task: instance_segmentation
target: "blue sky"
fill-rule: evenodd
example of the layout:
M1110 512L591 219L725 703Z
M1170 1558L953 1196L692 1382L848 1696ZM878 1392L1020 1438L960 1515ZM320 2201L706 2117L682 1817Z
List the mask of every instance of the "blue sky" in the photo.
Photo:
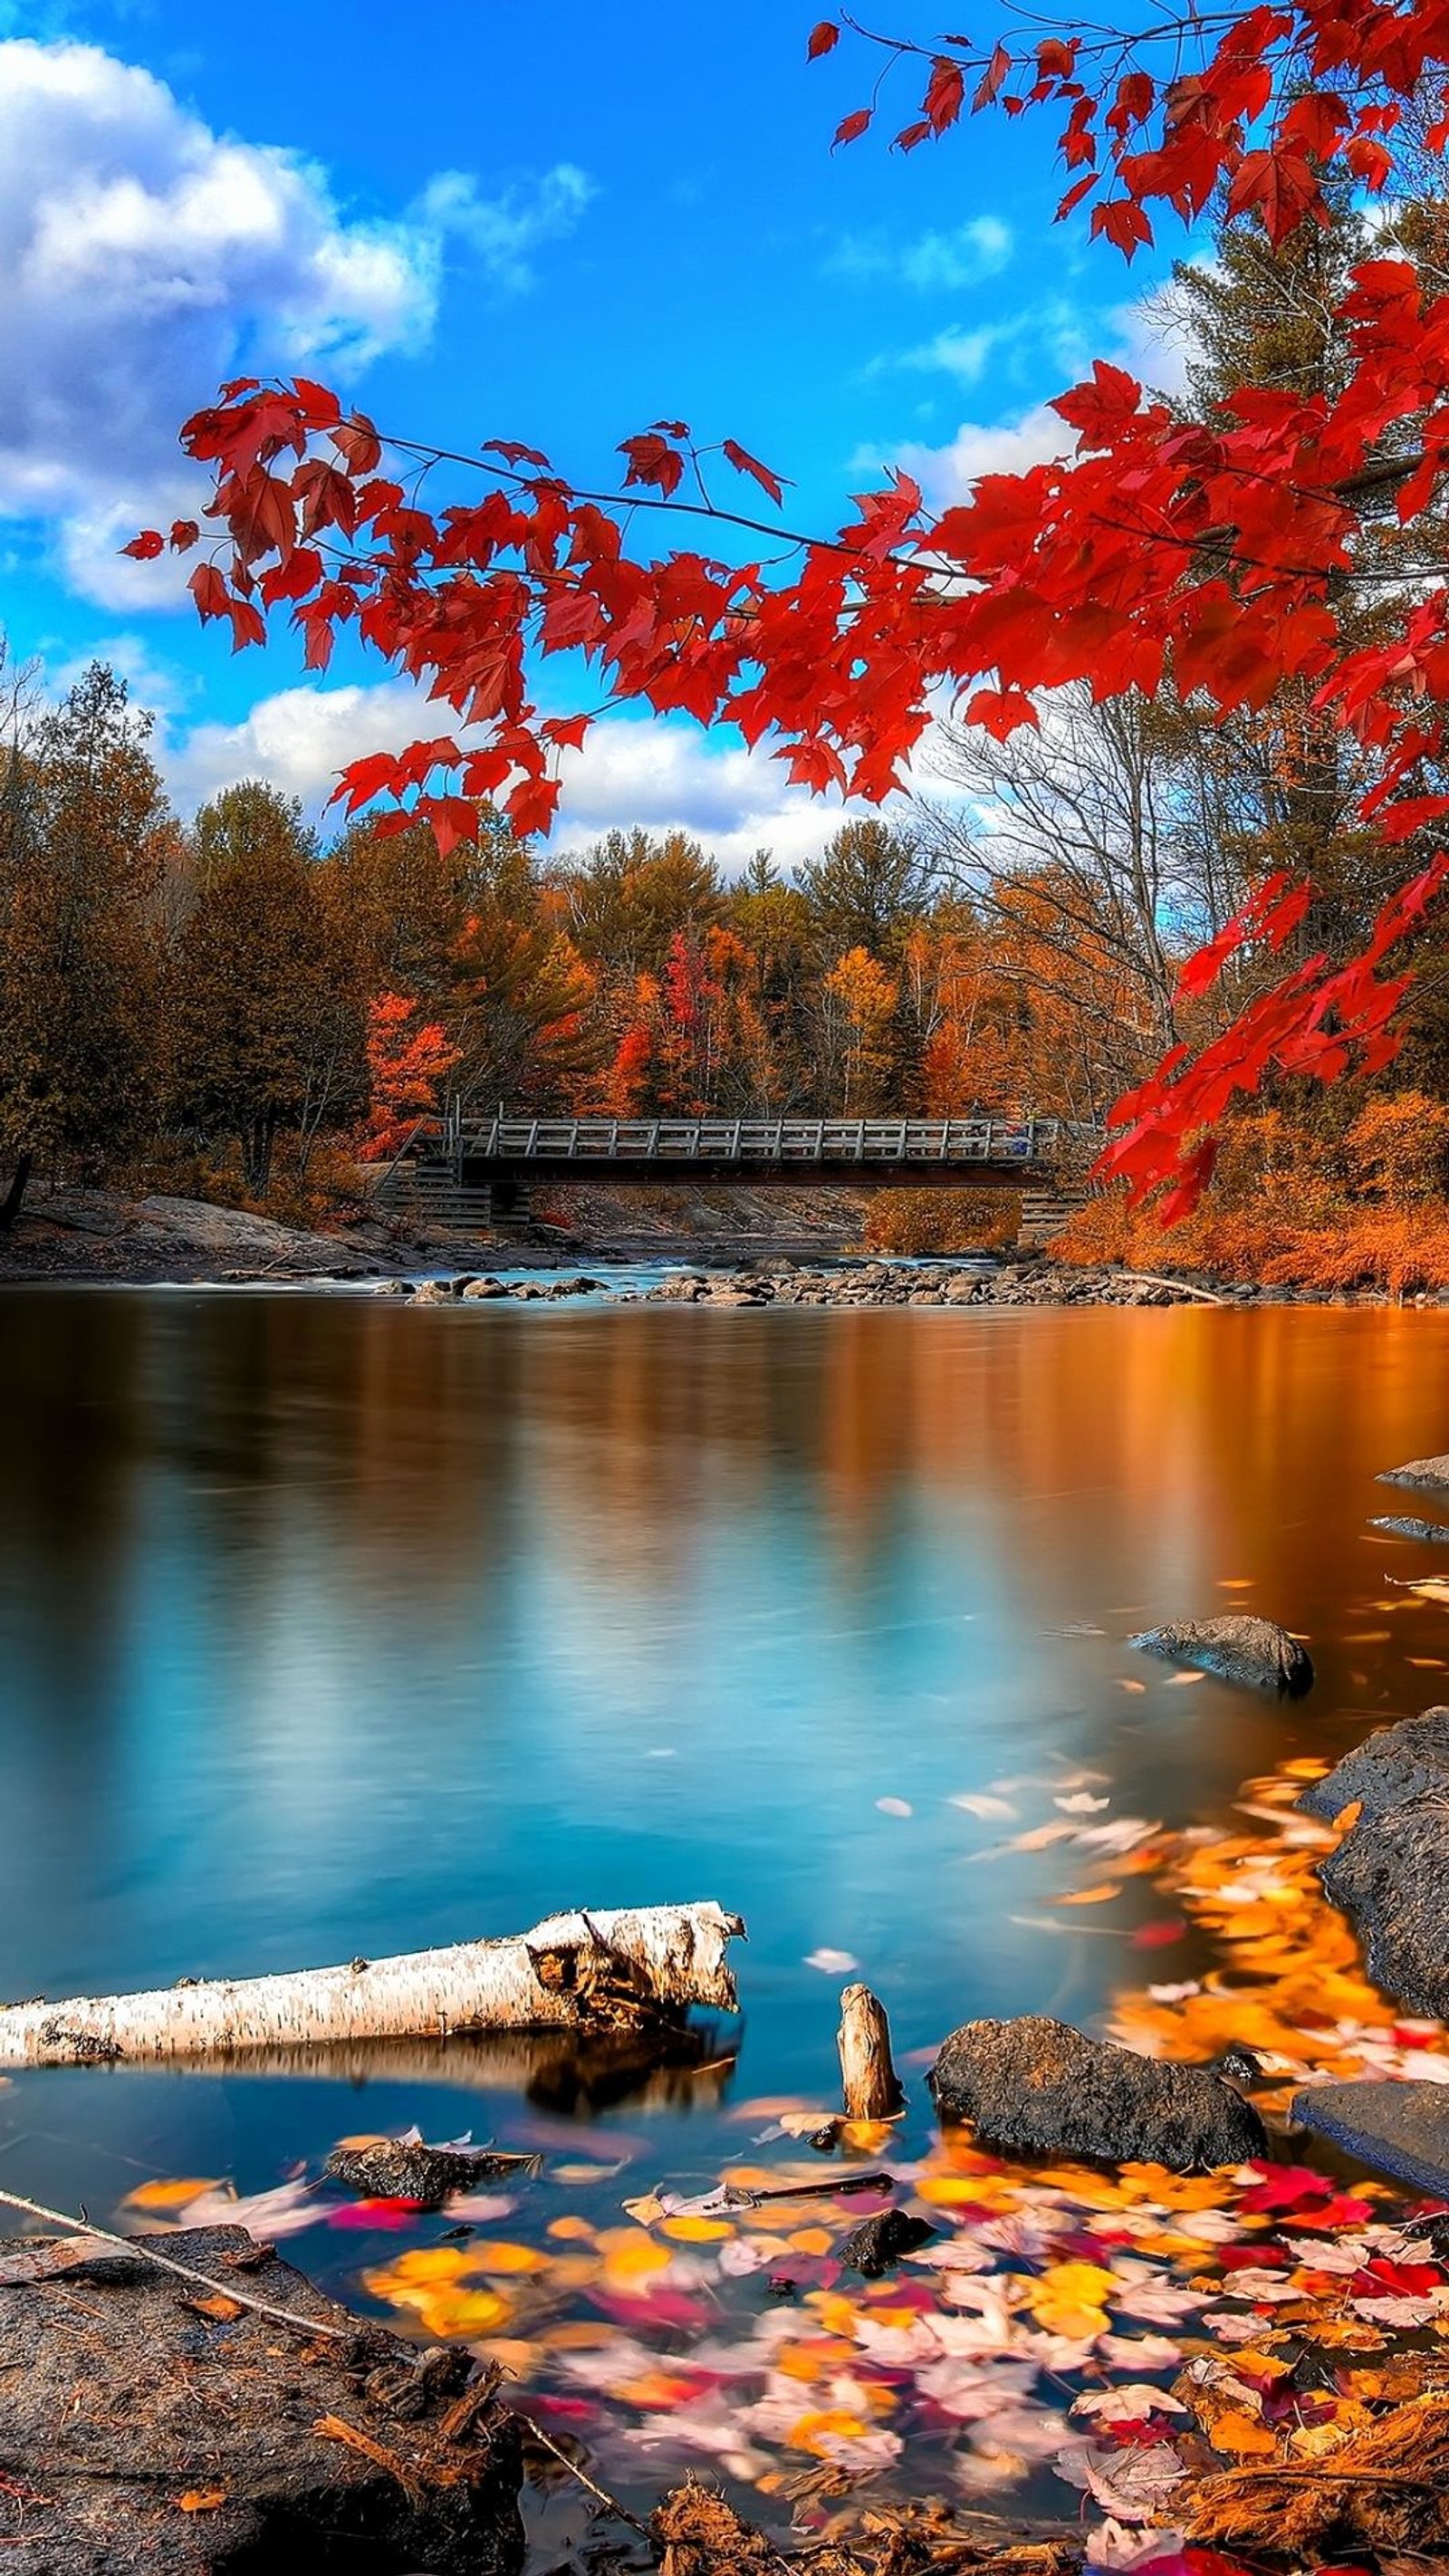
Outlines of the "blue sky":
M179 603L175 568L125 564L115 548L136 527L197 503L174 450L175 424L236 367L305 368L344 386L386 426L466 448L497 434L539 442L580 481L608 480L616 441L663 414L687 418L701 437L734 436L793 480L792 518L830 527L875 460L902 458L943 498L984 467L1029 461L1052 435L1039 407L1100 352L1170 370L1141 310L1155 277L1049 218L1061 185L1047 123L980 118L943 146L894 157L873 139L831 156L832 126L863 95L864 65L849 49L807 68L811 0L631 11L590 0L368 0L349 11L300 12L271 0L203 15L174 1L0 3L0 614L17 655L39 655L53 685L96 650L115 658L158 714L158 742L183 807L232 774L267 774L315 806L342 760L429 729L400 683L341 655L322 685L306 682L288 639L237 659ZM605 724L567 777L562 838L579 841L614 822L688 823L732 862L764 840L788 860L807 853L830 824L765 758L633 717Z

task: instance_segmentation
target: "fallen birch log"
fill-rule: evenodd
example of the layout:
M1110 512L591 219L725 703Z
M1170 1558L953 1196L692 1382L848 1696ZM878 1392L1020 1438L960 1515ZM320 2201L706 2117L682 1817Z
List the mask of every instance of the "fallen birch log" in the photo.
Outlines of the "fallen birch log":
M0 2065L103 2064L342 2042L488 2031L626 2031L678 2020L691 2005L738 2009L725 1945L745 1930L739 1917L707 1903L553 1916L523 1935L330 1968L230 1981L189 1981L149 1993L0 2007Z

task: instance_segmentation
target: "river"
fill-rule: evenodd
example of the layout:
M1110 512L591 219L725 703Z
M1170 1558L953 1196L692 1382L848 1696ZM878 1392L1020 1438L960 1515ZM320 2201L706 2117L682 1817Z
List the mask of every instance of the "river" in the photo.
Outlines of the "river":
M507 2067L474 2084L416 2066L385 2079L70 2071L21 2076L0 2091L0 2181L108 2217L140 2181L182 2176L264 2191L344 2134L405 2127L545 2147L601 2224L627 2190L704 2188L779 2100L832 2098L835 1994L853 1961L886 2001L911 2075L953 2022L1035 2008L1089 2024L1129 1975L1164 1901L1140 1878L1086 1916L1054 1910L1077 1858L1032 1830L1090 1797L1110 1819L1220 1820L1243 1778L1300 1754L1335 1755L1376 1721L1436 1698L1449 1644L1443 1608L1385 1585L1430 1567L1430 1551L1375 1537L1371 1514L1416 1507L1373 1483L1376 1470L1449 1444L1449 1320L1395 1311L696 1312L672 1308L434 1309L289 1292L9 1290L0 1430L0 1992L54 1996L309 1964L524 1928L554 1907L716 1897L748 1920L737 2065L643 2092L545 2067L527 2099ZM1307 1702L1281 1707L1131 1654L1125 1638L1164 1617L1254 1608L1310 1636L1320 1678ZM380 2248L368 2230L314 2226L298 2259L349 2297ZM1192 1935L1165 1956L1179 1977L1199 1955ZM927 2132L918 2080L909 2137Z

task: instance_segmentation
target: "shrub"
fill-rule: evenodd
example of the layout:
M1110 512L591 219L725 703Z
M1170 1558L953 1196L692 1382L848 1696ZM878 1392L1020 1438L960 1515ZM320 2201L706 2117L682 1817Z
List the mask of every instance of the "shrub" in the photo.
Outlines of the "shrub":
M872 1199L866 1220L865 1243L870 1250L909 1255L932 1255L1008 1249L1017 1243L1022 1205L1018 1193L1004 1190L901 1189L878 1192Z
M1414 1090L1372 1100L1356 1119L1347 1139L1353 1172L1359 1184L1381 1195L1392 1207L1407 1207L1442 1198L1449 1169L1449 1105Z

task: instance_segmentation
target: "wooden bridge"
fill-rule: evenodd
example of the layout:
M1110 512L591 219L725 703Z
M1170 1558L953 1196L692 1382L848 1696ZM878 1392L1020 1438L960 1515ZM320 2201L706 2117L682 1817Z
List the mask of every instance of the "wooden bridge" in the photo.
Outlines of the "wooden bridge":
M1063 1219L1070 1203L1082 1195L1081 1173L1101 1141L1096 1131L1053 1119L683 1119L549 1118L500 1114L474 1121L451 1103L440 1130L417 1131L414 1143L378 1181L376 1199L381 1208L448 1226L527 1223L533 1190L572 1184L622 1188L697 1186L1006 1189L1023 1194L1025 1229Z
M587 1183L630 1187L682 1185L900 1187L1022 1187L1023 1182L1056 1170L1064 1159L1079 1160L1087 1135L1056 1120L938 1119L717 1119L516 1118L499 1115L473 1126L454 1116L445 1130L441 1153L465 1186Z

